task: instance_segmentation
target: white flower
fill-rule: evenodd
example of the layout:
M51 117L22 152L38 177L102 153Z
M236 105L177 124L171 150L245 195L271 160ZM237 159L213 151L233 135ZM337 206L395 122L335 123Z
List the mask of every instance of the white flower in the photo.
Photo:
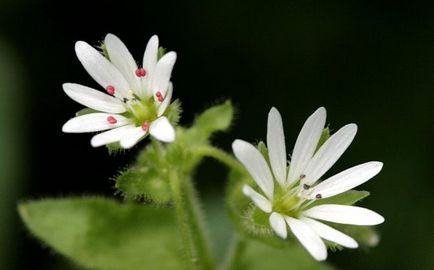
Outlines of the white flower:
M171 74L176 58L176 52L169 52L158 59L159 40L157 36L152 36L147 45L143 58L142 67L138 67L135 61L125 45L119 38L112 34L108 34L104 41L104 47L107 53L107 59L100 52L85 42L81 41L76 42L75 49L78 58L86 70L99 85L104 88L106 93L81 85L73 83L65 83L62 87L68 96L79 103L98 112L91 113L76 117L66 122L62 128L63 132L75 133L105 131L94 136L91 141L92 146L96 147L117 142L124 148L129 148L133 146L148 134L163 142L172 142L175 138L175 130L164 114L170 103L172 95L172 84L170 80Z
M320 220L343 224L364 225L376 225L383 222L384 218L371 210L354 206L331 204L325 204L309 207L311 203L318 199L331 197L349 190L367 181L379 173L382 168L382 162L372 161L350 168L319 183L318 181L339 158L351 143L357 131L357 125L349 124L343 127L334 134L316 151L326 121L326 110L322 106L308 118L299 134L293 150L290 165L287 167L285 140L281 116L275 107L271 109L268 116L267 145L268 146L270 167L260 152L251 144L242 140L235 140L232 145L235 155L245 167L261 190L262 195L246 184L243 188L243 193L250 198L256 206L266 213L270 213L269 220L270 226L278 236L285 239L287 235L287 225L293 234L312 256L317 260L325 260L327 256L326 246L321 239L327 240L348 248L357 248L358 244L354 239L333 228L318 221ZM274 186L274 180L279 184Z

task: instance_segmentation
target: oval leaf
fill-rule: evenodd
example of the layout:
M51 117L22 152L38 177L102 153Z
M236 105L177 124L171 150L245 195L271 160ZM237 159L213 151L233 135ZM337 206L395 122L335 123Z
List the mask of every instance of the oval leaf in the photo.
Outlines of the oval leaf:
M80 265L91 269L112 270L151 269L182 269L181 259L182 253L178 240L177 233L172 210L167 208L154 208L147 205L123 204L104 198L94 197L90 198L49 199L19 204L19 212L28 229L38 238L55 250L76 262Z

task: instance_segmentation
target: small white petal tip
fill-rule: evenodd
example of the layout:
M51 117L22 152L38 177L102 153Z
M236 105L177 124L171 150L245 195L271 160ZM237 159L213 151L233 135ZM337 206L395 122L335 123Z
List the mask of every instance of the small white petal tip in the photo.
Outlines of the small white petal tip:
M164 142L169 143L173 142L176 138L175 131L174 127L171 124L166 117L163 116L152 122L149 130L151 135L160 141Z
M283 216L275 212L274 212L270 215L269 220L270 226L271 226L273 230L280 238L285 239L287 238L287 227L285 220Z

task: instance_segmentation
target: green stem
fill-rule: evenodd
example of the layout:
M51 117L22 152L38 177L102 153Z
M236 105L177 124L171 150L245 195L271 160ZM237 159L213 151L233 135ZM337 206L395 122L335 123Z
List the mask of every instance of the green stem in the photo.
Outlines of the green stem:
M203 214L200 207L197 195L189 174L179 168L170 168L169 178L177 219L180 229L182 243L185 252L186 266L187 269L194 269L207 270L214 269L214 262L210 250L205 228ZM161 143L155 140L151 141L159 159L164 159L165 153L161 147Z
M170 175L170 183L175 209L177 221L180 230L181 238L183 245L183 250L185 253L186 269L199 269L197 263L196 250L193 242L191 229L189 225L188 213L184 196L182 193L180 180L178 176L174 171Z
M178 223L180 227L181 238L183 243L186 254L187 269L214 269L214 264L205 232L205 227L202 222L203 220L196 193L192 183L189 178L183 178L182 180L174 170L170 175L170 180L172 192Z
M189 209L190 219L190 224L192 232L192 236L197 253L202 269L215 269L214 263L211 252L210 247L210 242L208 238L206 227L204 223L204 215L200 206L199 199L196 191L192 182L190 178L186 178L183 185L186 203L187 208Z
M194 153L199 155L200 156L205 156L215 158L229 167L239 172L244 173L245 173L245 168L232 156L228 154L224 151L212 146L201 146L194 149Z
M239 268L242 255L246 247L246 241L239 236L234 234L233 239L231 245L227 253L226 254L225 260L222 267L220 268L223 270L235 270Z

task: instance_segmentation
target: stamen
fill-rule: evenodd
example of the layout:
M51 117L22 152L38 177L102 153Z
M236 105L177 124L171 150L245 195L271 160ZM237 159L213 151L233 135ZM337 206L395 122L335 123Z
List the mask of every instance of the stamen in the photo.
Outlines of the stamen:
M110 124L116 124L117 122L116 118L112 116L108 116L107 118L107 122Z
M129 99L124 97L123 100L124 103L126 103L130 100Z
M146 76L146 72L147 73L145 69L143 68L138 68L135 72L136 76L138 77L142 77Z
M316 194L315 198L317 199L321 199L322 197L322 195L320 194Z
M155 95L156 95L157 99L159 102L163 102L164 98L161 92L159 91L157 91Z
M132 93L133 97L133 100L141 100L141 98L134 93Z
M142 124L142 128L145 132L146 131L149 129L149 123L150 122L146 121Z
M305 178L307 176L305 174L301 174L299 180L300 178L300 180Z
M111 85L108 85L106 88L106 92L110 95L114 95L115 93L115 87Z
M303 184L303 188L306 190L310 188L312 186L305 184Z

